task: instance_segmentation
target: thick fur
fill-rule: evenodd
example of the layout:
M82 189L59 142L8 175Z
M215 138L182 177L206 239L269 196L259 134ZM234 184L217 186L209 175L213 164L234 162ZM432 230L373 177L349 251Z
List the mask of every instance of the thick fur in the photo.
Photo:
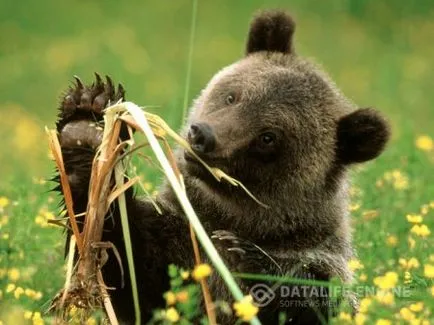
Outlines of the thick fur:
M194 102L189 118L182 132L189 141L195 136L187 136L192 125L206 125L206 136L213 138L213 146L198 152L205 161L243 182L254 195L270 208L261 207L240 189L225 183L219 183L179 148L176 152L177 163L184 177L188 196L203 224L232 271L281 275L328 280L336 276L347 283L353 278L346 262L353 256L348 211L348 182L346 170L349 164L369 160L381 153L388 138L389 131L385 120L374 110L359 110L344 97L325 73L309 62L295 55L292 49L293 20L286 13L273 11L260 14L253 22L248 36L246 57L217 73ZM149 202L135 198L131 190L126 195L142 315L146 321L154 308L165 306L161 295L170 288L166 269L171 262L185 268L193 268L194 261L187 223L182 210L168 184L163 183L157 201L164 213L160 216ZM100 133L95 122L100 122L101 106L124 97L123 90L115 93L110 79L104 85L98 77L94 85L87 87L80 82L68 91L61 103L58 127L77 214L86 209L90 165ZM277 324L278 311L284 311L290 324L318 324L328 318L329 305L327 297L316 298L308 292L296 299L307 304L281 308L279 295L259 312L263 324ZM126 273L125 286L121 287L120 272L117 260L112 255L103 269L106 285L117 288L110 293L117 314L124 323L133 323L134 317L129 277ZM117 206L113 206L105 226L104 240L113 242L120 252L123 265L127 265ZM213 299L231 301L231 296L219 277L215 273L210 280ZM236 316L219 314L220 324L233 324ZM241 287L247 294L255 281L239 281Z

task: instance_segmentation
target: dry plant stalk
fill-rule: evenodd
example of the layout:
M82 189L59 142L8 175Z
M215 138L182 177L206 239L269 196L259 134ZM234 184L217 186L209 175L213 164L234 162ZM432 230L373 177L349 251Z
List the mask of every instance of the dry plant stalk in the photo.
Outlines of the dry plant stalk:
M119 103L106 109L104 133L102 143L93 161L89 186L88 201L82 233L80 233L75 217L71 192L64 166L59 142L55 131L47 130L51 152L55 160L60 177L60 181L65 198L65 202L73 234L71 245L76 241L78 253L78 259L74 267L74 257L69 256L68 264L67 277L63 291L54 298L51 308L60 312L61 318L65 320L69 306L75 306L84 309L86 317L96 307L104 307L111 324L118 324L102 275L98 249L105 246L101 244L105 217L111 204L117 199L121 199L125 190L140 180L137 176L124 183L116 181L116 186L112 188L116 164L133 151L126 154L122 152L129 141L120 142L119 137L122 122L139 131L144 131L129 113L124 105L133 103ZM254 200L263 207L268 207L250 193L240 182L224 173L219 169L208 166L191 148L189 144L168 126L159 116L144 112L146 119L151 127L153 135L161 140L164 144L171 168L183 187L183 180L166 137L170 137L187 150L219 181L223 179L235 186L239 186ZM216 324L216 318L213 303L206 280L200 281L204 298L208 319L211 325ZM198 242L191 223L190 228L190 234L193 245L195 260L195 264L201 264ZM235 287L237 299L241 298L241 291ZM136 319L140 319L140 311L136 311ZM121 218L127 218L126 213L121 212ZM130 276L133 277L135 271L130 269ZM71 247L70 254L75 254L75 250ZM230 275L226 271L226 278ZM135 301L136 307L139 301Z
M84 317L90 316L85 312L91 311L96 307L104 305L111 324L118 324L113 308L102 277L98 246L102 239L104 220L111 202L119 195L119 191L113 191L110 184L114 167L125 143L118 144L121 121L117 121L106 127L103 138L103 142L95 157L92 167L89 189L89 197L83 229L81 234L76 223L71 192L64 166L60 146L57 135L54 130L47 131L51 151L56 162L65 199L65 203L74 237L77 244L78 250L77 266L73 266L74 250L70 250L70 255L68 261L67 277L63 291L54 298L50 309L56 310L61 317L58 321L66 318L67 310L73 306L85 309ZM124 190L130 186L134 181L126 185ZM71 245L74 245L74 240L71 240Z

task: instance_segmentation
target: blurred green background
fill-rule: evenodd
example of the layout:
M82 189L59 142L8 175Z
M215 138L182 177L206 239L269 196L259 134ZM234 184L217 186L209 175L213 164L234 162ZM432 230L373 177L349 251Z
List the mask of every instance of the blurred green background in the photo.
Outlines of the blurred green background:
M59 99L63 91L70 85L74 74L89 83L93 81L93 73L108 74L126 87L128 99L140 105L148 105L152 111L163 116L174 129L180 128L188 58L192 1L78 1L21 1L1 0L0 8L0 300L5 299L11 305L35 311L43 309L62 285L64 274L62 267L63 244L60 231L42 222L55 216L58 198L46 192L53 185L42 180L53 175L54 165L49 159L44 127L54 128ZM297 23L295 47L297 52L322 64L346 95L362 107L376 106L388 117L393 127L393 138L386 152L377 161L355 169L354 176L353 209L356 245L368 279L396 266L398 257L417 256L421 262L428 259L432 242L424 241L413 249L406 244L409 227L405 215L434 200L433 145L434 99L433 82L434 60L434 2L430 0L408 1L343 0L317 1L238 0L212 1L200 0L198 7L189 103L215 72L243 56L249 21L256 10L270 8L283 8L292 13ZM14 297L16 290L8 290L10 283L42 292L42 299L34 299L29 295ZM425 150L417 149L416 142L420 135L425 135ZM398 240L393 249L385 246L394 235ZM432 213L425 221L433 229L434 218Z
M84 81L91 82L95 71L111 76L125 85L128 98L139 104L158 106L152 110L164 116L174 128L180 125L187 62L192 1L171 1L15 1L6 0L0 3L0 138L3 142L0 149L1 183L20 168L24 175L45 175L48 167L43 127L54 125L59 97L68 86L74 75L79 75ZM381 1L335 0L322 2L312 1L244 1L199 1L190 98L194 97L216 71L242 56L249 21L256 10L264 8L285 8L293 14L297 22L296 51L302 55L313 57L324 66L348 96L361 106L375 106L385 112L395 124L408 123L418 132L429 131L434 112L430 107L434 95L431 90L434 52L434 3L428 0L414 1ZM401 134L400 128L395 128L395 138Z

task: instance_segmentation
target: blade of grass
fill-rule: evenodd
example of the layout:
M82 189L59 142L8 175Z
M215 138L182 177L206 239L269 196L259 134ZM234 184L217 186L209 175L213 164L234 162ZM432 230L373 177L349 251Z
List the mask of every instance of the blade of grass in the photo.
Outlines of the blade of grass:
M198 0L193 0L192 9L191 26L190 30L189 49L187 68L184 96L183 109L181 120L182 125L185 118L187 113L188 101L188 96L190 87L191 77L192 63L193 55L194 41L196 29L197 13Z
M60 306L63 307L65 300L70 288L72 275L73 273L74 259L76 242L75 237L74 235L71 235L70 240L68 254L67 266L66 271L67 269L65 282L62 296Z
M239 301L244 298L241 290L212 243L195 212L185 192L162 149L152 130L142 109L132 102L125 102L114 107L114 109L119 109L121 105L123 107L129 111L139 125L146 137L159 162L163 168L168 180L184 210L186 215L193 227L199 240L206 252L228 287L235 299ZM255 317L250 322L251 324L256 325L261 324L259 320Z
M141 317L137 286L132 247L128 219L125 196L123 191L118 197L118 201L119 209L121 217L122 230L125 244L128 266L130 277L134 304L135 316L136 321L135 322L136 325L141 325ZM115 167L115 181L118 188L122 187L124 182L123 178L124 172L122 162L118 162Z

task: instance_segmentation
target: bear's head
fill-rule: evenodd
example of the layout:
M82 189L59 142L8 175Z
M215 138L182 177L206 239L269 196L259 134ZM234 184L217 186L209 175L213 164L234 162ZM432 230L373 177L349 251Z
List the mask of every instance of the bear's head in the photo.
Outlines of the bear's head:
M268 205L268 209L261 207L247 196L241 189L217 181L188 154L178 157L188 186L200 191L191 190L191 195L201 196L205 201L210 200L224 207L222 214L233 214L229 217L228 227L240 227L246 220L246 213L254 214L255 222L267 229L275 225L277 232L285 229L296 228L309 217L314 224L321 225L341 208L339 201L345 201L345 170L348 165L368 161L378 156L382 152L389 137L389 126L376 110L369 108L357 108L339 91L331 79L315 65L295 54L293 40L295 25L291 17L280 11L260 13L252 22L248 36L245 57L217 73L195 101L184 132L193 149L210 166L217 167L243 183L259 200ZM250 223L247 228L254 228Z

